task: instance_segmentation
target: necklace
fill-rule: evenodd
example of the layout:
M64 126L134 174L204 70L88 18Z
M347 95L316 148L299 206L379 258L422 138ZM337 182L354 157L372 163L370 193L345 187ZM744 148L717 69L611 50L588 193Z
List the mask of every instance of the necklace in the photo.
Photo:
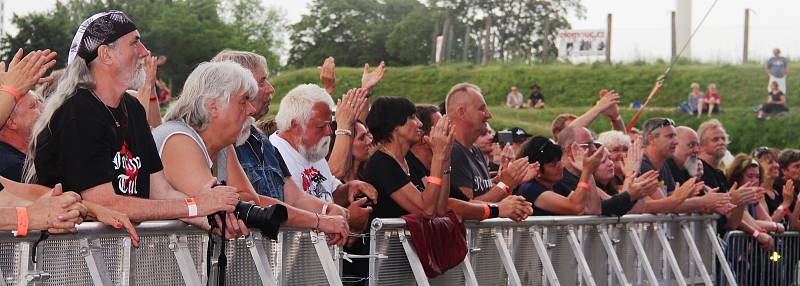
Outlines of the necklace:
M96 100L98 100L105 109L106 109L113 119L115 123L115 125L118 129L121 126L119 122L112 112L105 103L100 100L93 90L90 90L90 92ZM126 107L124 101L124 97L121 101L121 103L123 108L123 112L126 116L127 118L127 112Z
M410 171L407 163L403 157L403 161L402 161L397 158L390 152L384 147L383 146L380 150L391 157L398 163L405 174L406 176L410 176Z

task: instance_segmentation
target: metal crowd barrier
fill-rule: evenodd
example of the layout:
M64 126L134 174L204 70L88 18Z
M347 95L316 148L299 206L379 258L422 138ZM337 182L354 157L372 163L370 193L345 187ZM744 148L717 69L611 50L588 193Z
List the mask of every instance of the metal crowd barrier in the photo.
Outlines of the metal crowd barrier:
M775 242L775 251L766 251L760 248L756 240L749 235L739 231L734 231L726 234L724 240L727 246L726 253L728 261L736 275L736 284L741 285L800 285L800 239L800 232L787 232L780 234L771 234Z
M41 232L31 230L27 238L15 238L8 232L0 233L0 286L13 285L197 285L216 284L216 277L208 277L208 267L217 265L219 248L215 246L210 261L208 254L209 238L207 233L178 221L152 221L139 224L136 228L141 240L138 248L132 247L130 238L126 233L95 222L89 222L78 225L76 234L52 235L41 241ZM246 238L226 242L227 266L225 270L225 285L341 285L339 267L334 261L340 260L333 255L339 251L326 245L325 237L309 230L285 228L279 233L278 240L265 239L257 232ZM218 238L214 243L219 246Z
M721 279L735 285L734 276L727 264L715 230L717 215L628 215L620 218L602 217L531 217L520 223L504 219L494 219L466 223L469 252L462 264L433 279L427 279L402 219L375 219L371 227L369 276L371 285L615 285L715 285L717 267L722 271Z

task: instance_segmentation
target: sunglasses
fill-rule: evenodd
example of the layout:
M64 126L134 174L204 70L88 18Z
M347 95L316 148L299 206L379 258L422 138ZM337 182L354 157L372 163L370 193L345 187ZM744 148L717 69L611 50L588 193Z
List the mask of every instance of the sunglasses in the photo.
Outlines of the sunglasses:
M658 128L668 126L676 126L674 121L672 119L668 118L665 118L659 122L656 128Z
M548 138L548 140L539 148L538 153L543 153L545 148L549 146L557 145L555 141L552 139Z
M769 148L765 146L764 146L756 148L753 152L753 157L758 158L759 158L769 151Z
M590 149L593 147L595 148L593 149L598 149L602 147L603 145L600 143L596 141L593 141L593 142L578 144L576 145L579 147L586 149Z

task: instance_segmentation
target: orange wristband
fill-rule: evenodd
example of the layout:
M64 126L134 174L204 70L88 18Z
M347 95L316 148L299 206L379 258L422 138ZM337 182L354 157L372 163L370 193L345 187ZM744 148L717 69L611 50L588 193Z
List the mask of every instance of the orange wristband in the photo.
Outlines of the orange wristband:
M18 102L21 98L22 95L21 94L15 87L8 85L2 85L4 86L0 87L0 91L4 91L9 93L10 94L15 97L15 102Z
M16 208L17 218L17 230L13 232L16 237L26 237L27 235L29 224L27 209L23 207L18 207Z
M486 219L490 218L491 212L490 206L487 204L485 204L483 205L484 209L484 219Z
M440 178L432 176L427 176L426 178L428 183L433 184L437 186L442 187L443 183L443 180Z

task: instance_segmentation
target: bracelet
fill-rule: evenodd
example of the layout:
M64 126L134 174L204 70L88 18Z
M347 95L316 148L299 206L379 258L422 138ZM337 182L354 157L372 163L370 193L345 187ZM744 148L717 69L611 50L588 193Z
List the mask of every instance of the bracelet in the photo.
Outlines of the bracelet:
M15 237L26 237L27 235L29 224L27 209L23 207L16 207L17 219L17 230L12 232Z
M353 135L352 131L351 130L343 129L338 129L336 130L335 130L334 134L338 136L339 135L343 135L352 137Z
M787 210L783 205L780 205L777 207L777 211L780 211L782 216L785 216L787 214Z
M499 206L498 206L495 204L489 204L490 212L490 216L491 218L495 218L499 217Z
M491 209L488 203L483 205L484 209L484 214L483 218L486 219L490 218L491 214Z
M588 191L589 190L591 190L591 188L588 183L584 182L579 182L577 186L577 189L584 189Z
M510 195L510 187L503 182L501 181L496 184L496 186L502 190L502 191L508 195Z
M316 214L315 212L316 220L316 227L315 225L314 230L319 230L320 220L319 214Z
M10 85L2 85L4 86L0 87L0 91L4 91L10 94L15 97L15 102L18 102L21 98L22 94L14 87Z
M158 99L158 97L156 96L152 96L154 97L150 97L149 100L152 101L157 101Z
M188 210L188 216L190 217L194 217L198 216L198 208L196 202L194 198L185 198L185 202L187 206Z
M321 210L321 214L327 214L327 210L329 205L326 203L325 203L322 208Z
M443 181L441 178L432 176L428 176L424 178L426 178L428 183L441 187L443 186Z
M756 230L752 233L752 237L756 239L759 237L760 233L758 230Z

